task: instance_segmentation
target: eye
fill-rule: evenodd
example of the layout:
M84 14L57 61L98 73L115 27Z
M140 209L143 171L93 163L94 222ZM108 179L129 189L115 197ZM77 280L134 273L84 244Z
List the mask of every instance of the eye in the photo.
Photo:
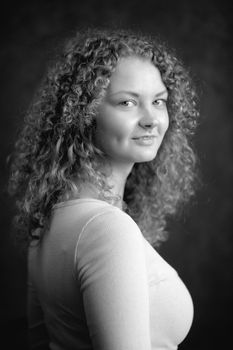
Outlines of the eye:
M166 99L158 99L154 101L154 104L157 106L163 108L161 107L166 107L167 101Z
M126 107L132 107L137 104L136 103L136 102L132 100L127 100L119 102L119 105Z

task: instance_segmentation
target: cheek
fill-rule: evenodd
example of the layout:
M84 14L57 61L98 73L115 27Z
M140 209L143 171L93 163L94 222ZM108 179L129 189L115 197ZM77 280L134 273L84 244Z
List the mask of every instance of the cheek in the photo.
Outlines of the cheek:
M130 135L132 127L131 123L127 122L125 116L121 116L121 115L110 112L109 113L105 113L99 116L97 120L97 132L99 136L100 137L105 139L114 140L121 140Z
M97 128L102 135L102 136L106 137L109 136L113 137L120 138L124 135L124 128L122 123L120 123L117 119L109 118L108 120L104 122L100 122L99 125L97 123Z
M163 117L162 128L163 134L165 134L168 129L169 125L169 117L168 112L164 118Z
M123 124L118 122L118 120L113 120L109 118L107 121L99 120L99 124L97 121L97 125L95 139L96 145L103 151L107 154L110 155L114 154L119 151L122 147L123 144L125 144L125 140L127 139L125 131L124 126Z

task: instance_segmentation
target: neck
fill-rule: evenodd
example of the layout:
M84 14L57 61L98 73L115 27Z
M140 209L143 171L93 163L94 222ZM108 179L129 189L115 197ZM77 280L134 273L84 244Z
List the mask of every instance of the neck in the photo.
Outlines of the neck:
M115 197L114 201L114 205L122 209L125 186L127 178L131 171L133 166L125 165L119 165L119 163L116 167L116 165L111 165L111 171L108 177L107 178L108 185L110 186L111 190L111 196ZM79 197L82 198L98 198L98 194L96 189L95 186L90 183L84 181L81 185L81 189L79 193Z

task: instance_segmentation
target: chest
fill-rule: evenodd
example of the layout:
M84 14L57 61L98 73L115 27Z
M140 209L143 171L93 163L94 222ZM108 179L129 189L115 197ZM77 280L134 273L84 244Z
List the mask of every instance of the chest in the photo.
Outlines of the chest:
M193 305L191 297L185 285L176 272L152 247L146 240L145 242L145 252L149 291L150 315L152 349L177 349L177 347L187 335L192 323L193 317Z

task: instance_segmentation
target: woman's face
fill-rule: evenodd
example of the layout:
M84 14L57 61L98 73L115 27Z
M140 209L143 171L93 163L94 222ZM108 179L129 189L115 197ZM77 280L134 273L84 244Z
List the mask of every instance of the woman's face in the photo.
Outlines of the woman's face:
M127 57L120 59L116 68L110 79L110 83L106 92L106 96L99 107L96 119L97 127L95 137L95 141L97 145L106 155L111 163L132 165L138 162L146 162L154 159L161 144L169 124L166 102L168 96L166 88L163 83L159 70L148 60L136 57Z

